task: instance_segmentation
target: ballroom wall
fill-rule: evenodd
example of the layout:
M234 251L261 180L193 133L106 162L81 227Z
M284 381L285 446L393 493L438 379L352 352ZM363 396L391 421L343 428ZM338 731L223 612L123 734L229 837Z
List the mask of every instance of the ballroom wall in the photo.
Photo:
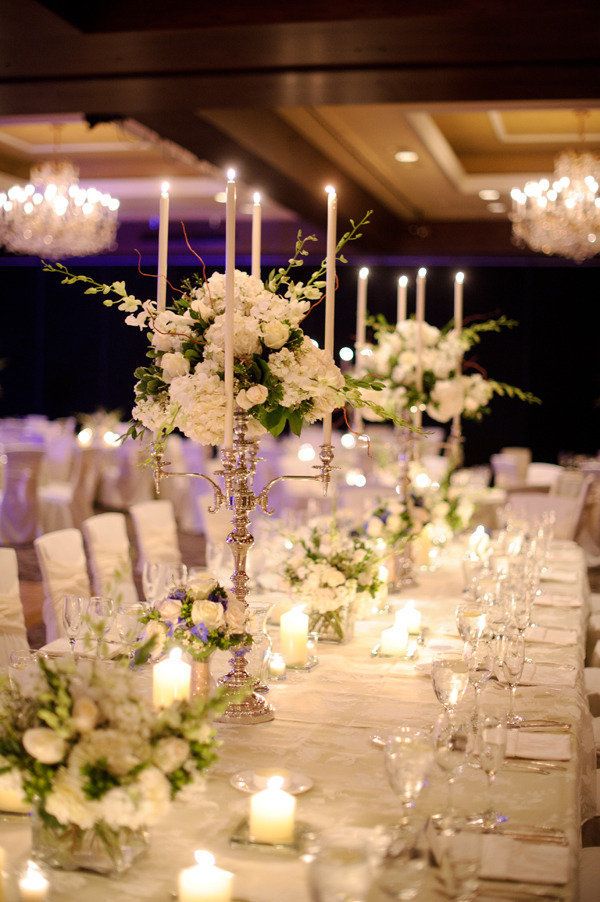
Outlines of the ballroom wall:
M485 336L471 356L494 378L516 384L542 397L542 407L529 407L517 401L495 400L491 414L480 424L465 424L467 462L482 462L503 445L531 445L535 460L554 460L561 450L596 451L600 445L600 306L596 267L487 266L465 267L465 317L503 313L520 321L519 327L509 334ZM145 340L140 332L122 326L120 311L103 307L96 296L84 296L78 288L61 286L57 278L45 273L33 261L0 261L0 301L3 313L0 337L1 382L0 416L35 412L54 417L103 407L130 410L132 395L132 369L144 359ZM452 276L457 267L436 266L432 260L427 285L427 319L441 326L452 316ZM415 268L402 267L399 261L393 267L372 265L369 292L369 311L395 315L395 281L400 270L414 275ZM352 343L355 318L355 266L341 269L336 315L336 347ZM152 295L154 282L140 277L133 266L100 265L94 259L84 269L104 282L125 277L131 289L146 297ZM318 308L309 316L307 331L316 338L323 336L322 308ZM171 277L179 278L190 271L182 267L171 271Z

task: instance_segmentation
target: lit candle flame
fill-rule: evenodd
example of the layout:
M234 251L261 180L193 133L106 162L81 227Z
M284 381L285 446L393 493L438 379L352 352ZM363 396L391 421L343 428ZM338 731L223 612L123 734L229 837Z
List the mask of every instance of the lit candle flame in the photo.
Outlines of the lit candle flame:
M235 181L236 176L236 172L234 168L229 168L227 171L227 178L229 182L231 182Z
M161 193L163 197L167 197L169 193L170 189L170 183L167 181L163 181L161 184Z
M366 267L362 267L359 271L359 278L363 280L368 278L369 274L369 269Z
M408 277L405 275L401 275L398 280L401 287L406 287L408 284Z
M261 196L259 192L254 192L253 197L253 202L256 206L257 205L261 203Z
M425 267L421 267L418 271L418 277L422 279L426 278L427 270Z
M197 864L203 866L213 866L215 863L215 857L209 852L205 850L196 850L194 853L194 858Z
M284 778L280 776L273 776L267 780L267 788L270 790L281 790L284 784Z
M465 273L458 271L455 276L455 280L458 284L462 284L464 283Z

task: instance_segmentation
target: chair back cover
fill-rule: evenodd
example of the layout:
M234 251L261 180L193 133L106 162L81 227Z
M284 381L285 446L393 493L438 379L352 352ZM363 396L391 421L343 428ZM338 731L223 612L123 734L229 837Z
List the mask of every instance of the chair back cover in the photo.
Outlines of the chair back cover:
M157 562L181 562L181 554L178 541L176 524L172 502L165 500L138 503L130 508L137 548L137 568L141 572L146 561Z
M511 488L525 484L526 475L526 471L520 479L521 468L519 462L514 456L502 453L491 456L490 461L494 474L494 483L497 487L504 488Z
M588 481L588 477L580 470L571 470L563 469L556 480L551 490L551 494L558 496L570 498L578 498Z
M62 619L62 599L67 594L89 597L91 593L83 542L81 534L78 529L70 528L46 534L36 539L34 544L41 572L44 589L43 617L46 628L46 643L50 642L65 635Z
M32 542L38 532L38 490L40 470L44 454L43 446L32 446L12 447L10 445L5 447L6 464L3 476L3 491L0 506L0 542L8 546L24 544Z
M18 568L16 552L11 548L0 548L0 669L8 666L10 653L14 651L25 651L29 649L19 589Z
M554 486L559 476L563 472L563 468L557 464L541 462L534 462L528 465L527 471L526 484L531 487L546 487L550 488Z
M567 498L539 493L513 493L510 497L509 509L511 513L531 523L537 522L544 513L554 512L556 518L553 530L555 538L561 540L574 540L584 504L580 499Z
M81 526L87 550L94 594L110 596L118 605L131 606L139 601L133 577L130 548L125 517L122 513L104 513L87 519Z

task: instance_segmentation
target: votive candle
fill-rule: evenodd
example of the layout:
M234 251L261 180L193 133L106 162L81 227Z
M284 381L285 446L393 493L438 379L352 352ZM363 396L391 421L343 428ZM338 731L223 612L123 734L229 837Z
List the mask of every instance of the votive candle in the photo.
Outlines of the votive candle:
M50 883L37 864L33 861L29 860L23 873L18 882L19 895L21 902L44 902L48 897Z
M384 656L403 656L406 654L408 642L408 631L405 625L396 621L395 625L383 631L380 638L380 654Z
M266 789L253 795L250 800L249 833L251 841L272 844L292 843L294 836L296 801L294 796L282 790L283 778L276 775L268 780Z
M199 850L194 853L196 864L180 871L178 878L178 896L179 902L231 902L232 898L233 874L216 866L214 857L209 851Z
M155 664L153 668L153 703L155 708L161 708L168 707L176 701L189 699L191 694L191 673L192 669L190 664L182 660L182 651L178 648L173 648L168 657Z

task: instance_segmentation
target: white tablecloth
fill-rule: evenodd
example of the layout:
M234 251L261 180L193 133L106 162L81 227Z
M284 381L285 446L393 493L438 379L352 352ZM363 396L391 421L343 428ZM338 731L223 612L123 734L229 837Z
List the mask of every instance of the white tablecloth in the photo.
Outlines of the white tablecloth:
M309 902L303 863L292 856L230 849L228 837L247 810L248 799L229 785L230 775L241 768L276 765L303 772L315 779L314 789L298 798L298 818L318 828L342 824L393 825L399 814L399 805L387 783L382 752L370 742L373 731L384 732L403 722L432 724L440 710L428 676L412 665L370 657L370 650L390 618L359 624L355 640L346 646L321 645L319 667L308 673L290 673L286 682L273 685L268 695L276 710L276 719L268 724L241 727L221 726L219 730L223 744L220 759L209 775L205 795L197 802L176 802L169 816L153 830L150 853L118 880L80 873L52 872L53 900L63 902L79 897L87 902L103 902L108 898L164 901L175 888L178 870L193 863L193 849L210 849L220 865L236 872L236 896L256 902ZM573 722L572 756L565 769L545 775L506 768L497 777L496 804L514 824L549 825L566 830L571 846L571 880L564 889L550 889L568 899L576 898L576 867L581 819L593 813L593 777L595 765L589 712L582 692L582 674L586 606L557 608L535 606L536 624L577 630L577 643L568 647L529 643L528 654L537 662L552 661L576 667L575 688L521 687L517 693L517 710L532 717L555 717ZM456 636L453 611L461 593L460 563L458 555L435 574L423 574L409 596L416 599L431 637ZM484 774L467 766L457 782L456 806L466 814L483 810L486 802ZM589 592L582 555L564 546L557 552L561 568L578 572L576 585L544 584L547 591L572 593L585 601ZM27 823L0 824L0 844L7 849L11 862L28 851L29 833ZM443 775L436 773L425 803L431 812L444 810L447 790ZM506 693L491 683L485 691L485 705L506 709ZM442 899L433 869L420 899ZM374 889L372 899L382 899Z

